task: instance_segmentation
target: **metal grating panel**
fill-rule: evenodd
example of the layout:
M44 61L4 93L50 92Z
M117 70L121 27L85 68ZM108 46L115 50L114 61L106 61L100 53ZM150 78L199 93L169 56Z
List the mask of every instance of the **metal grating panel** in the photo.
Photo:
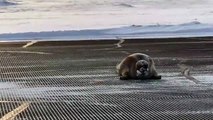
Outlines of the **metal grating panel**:
M0 113L0 120L7 115L12 116L17 120L56 120L61 119L65 120L76 119L194 119L212 119L213 117L213 62L213 56L212 41L203 41L193 40L182 42L164 40L160 41L149 41L144 42L142 41L126 41L119 47L115 45L116 41L113 43L103 43L92 45L93 44L72 45L72 41L68 45L52 46L44 45L46 46L35 45L25 48L17 46L0 47L0 51ZM142 52L148 54L153 57L156 63L159 73L163 76L163 80L137 81L120 81L115 71L115 65L124 57L129 53ZM19 107L22 109L13 113L9 113ZM189 70L191 74L186 72Z

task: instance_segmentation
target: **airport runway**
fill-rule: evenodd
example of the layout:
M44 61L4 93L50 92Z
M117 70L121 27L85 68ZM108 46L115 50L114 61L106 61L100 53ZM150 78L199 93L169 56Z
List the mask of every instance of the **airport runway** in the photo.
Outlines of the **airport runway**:
M118 40L99 41L51 42L32 42L27 44L26 42L15 42L17 43L4 42L0 43L0 120L48 120L97 119L178 119L213 119L213 38L180 38L178 39L170 39ZM140 80L124 81L120 80L115 71L115 65L130 53L141 52L150 55L155 61L157 70L162 77L162 80L154 80L144 81Z

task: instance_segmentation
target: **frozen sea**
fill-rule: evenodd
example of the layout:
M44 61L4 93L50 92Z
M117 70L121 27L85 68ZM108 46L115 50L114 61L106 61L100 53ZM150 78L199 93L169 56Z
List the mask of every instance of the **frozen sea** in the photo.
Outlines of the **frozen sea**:
M62 0L0 0L0 40L13 40L56 39L92 39L125 37L128 38L138 38L174 37L209 36L213 36L213 0L134 0Z

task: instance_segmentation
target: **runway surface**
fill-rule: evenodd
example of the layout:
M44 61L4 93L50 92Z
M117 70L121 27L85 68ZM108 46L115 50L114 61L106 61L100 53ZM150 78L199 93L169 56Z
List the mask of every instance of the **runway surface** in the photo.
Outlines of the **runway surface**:
M26 46L27 43L21 42L14 43L6 42L0 43L0 120L7 120L11 119L20 120L51 120L92 119L194 119L213 119L213 38L180 38L178 39L165 39L123 40L93 41L57 42L34 42ZM130 53L141 52L150 55L155 61L157 70L162 77L162 80L153 80L145 81L139 80L125 81L121 81L115 71L115 65Z

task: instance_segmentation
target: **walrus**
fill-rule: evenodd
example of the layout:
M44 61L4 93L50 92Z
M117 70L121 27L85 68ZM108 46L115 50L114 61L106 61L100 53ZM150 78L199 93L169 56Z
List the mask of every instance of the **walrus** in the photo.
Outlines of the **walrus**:
M158 75L156 71L155 64L152 58L149 56L145 54L141 53L135 53L133 54L132 54L123 59L116 67L116 68L121 80L136 79L142 79L140 80L149 79L161 79L161 75Z

